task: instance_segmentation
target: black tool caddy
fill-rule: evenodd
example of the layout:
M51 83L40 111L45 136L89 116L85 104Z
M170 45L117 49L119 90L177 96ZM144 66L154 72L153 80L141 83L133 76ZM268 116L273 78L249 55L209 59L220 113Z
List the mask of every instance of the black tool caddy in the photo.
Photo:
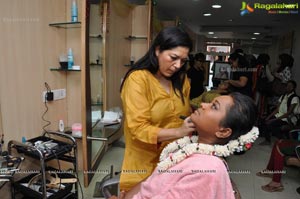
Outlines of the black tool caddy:
M29 140L25 143L21 143L13 140L8 143L8 151L10 155L13 149L15 149L17 153L21 153L25 155L39 160L41 168L40 171L31 172L30 174L19 180L13 183L14 188L23 194L24 197L40 199L47 199L78 198L78 180L77 176L78 172L77 167L77 144L75 139L71 136L67 134L56 132L47 132L40 136ZM54 159L61 160L72 163L73 167L71 170L65 171L53 168L46 167L46 162ZM65 183L59 180L67 179L72 179L76 182ZM48 176L51 180L60 179L54 183L48 180ZM33 184L31 179L35 179Z

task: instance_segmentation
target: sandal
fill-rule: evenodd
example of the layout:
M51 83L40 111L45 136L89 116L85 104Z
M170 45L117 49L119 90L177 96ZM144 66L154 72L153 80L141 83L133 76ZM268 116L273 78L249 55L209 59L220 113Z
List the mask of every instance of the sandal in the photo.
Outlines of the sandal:
M263 171L258 172L257 171L256 176L263 177L267 177L271 178L274 176L272 174L267 172L267 170L263 170Z
M268 184L266 185L265 185L261 187L262 189L263 190L267 192L282 192L284 189L285 188L281 185L277 187L271 186Z

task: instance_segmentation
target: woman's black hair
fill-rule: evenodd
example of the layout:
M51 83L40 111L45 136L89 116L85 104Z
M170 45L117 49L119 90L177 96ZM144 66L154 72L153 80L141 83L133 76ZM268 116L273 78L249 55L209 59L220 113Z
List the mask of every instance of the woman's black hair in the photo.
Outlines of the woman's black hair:
M154 75L159 69L158 60L155 51L158 46L160 52L178 47L187 47L191 52L192 48L192 41L187 32L182 29L178 27L167 27L162 30L157 36L153 42L147 53L133 65L125 75L124 80L121 85L120 92L122 89L124 83L129 75L133 72L137 70L142 70L144 69L149 71ZM179 91L180 96L183 103L184 103L183 92L183 85L185 80L187 63L185 63L179 70L170 77L174 91L177 95L177 91Z
M238 138L240 136L249 132L253 127L255 123L256 119L256 112L257 112L255 103L254 102L251 98L247 96L237 92L233 92L228 95L231 96L233 100L233 105L229 107L228 107L226 116L225 117L220 123L220 127L221 126L225 128L231 128L232 132L231 136L227 139L227 141Z
M264 53L260 54L259 55L256 62L258 62L256 63L264 66L266 66L268 63L269 65L270 57L268 54Z
M241 68L248 68L249 66L249 64L243 53L237 52L239 53L235 52L231 54L230 53L229 60L234 60L232 61L238 60L238 67Z
M284 53L283 53L279 55L279 60L281 60L280 66L279 67L277 71L278 73L284 70L285 67L289 67L291 68L293 67L294 59L291 55Z

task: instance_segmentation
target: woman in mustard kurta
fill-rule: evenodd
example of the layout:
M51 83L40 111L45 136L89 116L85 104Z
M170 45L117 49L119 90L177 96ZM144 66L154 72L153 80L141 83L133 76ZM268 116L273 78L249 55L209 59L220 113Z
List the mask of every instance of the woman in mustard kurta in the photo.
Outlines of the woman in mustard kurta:
M188 116L190 113L189 94L190 86L186 74L186 62L192 46L191 40L187 33L178 27L170 27L162 30L157 36L149 50L126 74L121 87L121 95L125 117L124 123L125 145L126 145L120 181L120 189L126 191L130 189L135 185L149 176L156 166L159 159L159 155L163 147L169 142L173 140L190 134L195 130L194 125L187 120L180 120L179 115Z

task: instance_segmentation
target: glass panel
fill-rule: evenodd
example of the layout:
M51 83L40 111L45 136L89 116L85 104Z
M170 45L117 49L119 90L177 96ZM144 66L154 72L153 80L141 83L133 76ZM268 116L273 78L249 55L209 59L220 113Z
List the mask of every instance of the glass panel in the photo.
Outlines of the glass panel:
M100 123L99 120L101 118L103 110L103 72L101 54L102 56L102 31L101 24L102 20L101 13L101 4L90 4L90 17L88 38L89 42L89 54L88 61L90 73L91 96L92 126L92 133L91 137L101 138L105 138L105 131L103 128L103 124ZM106 147L106 142L100 141L91 141L91 161L95 162L98 157L101 153Z

